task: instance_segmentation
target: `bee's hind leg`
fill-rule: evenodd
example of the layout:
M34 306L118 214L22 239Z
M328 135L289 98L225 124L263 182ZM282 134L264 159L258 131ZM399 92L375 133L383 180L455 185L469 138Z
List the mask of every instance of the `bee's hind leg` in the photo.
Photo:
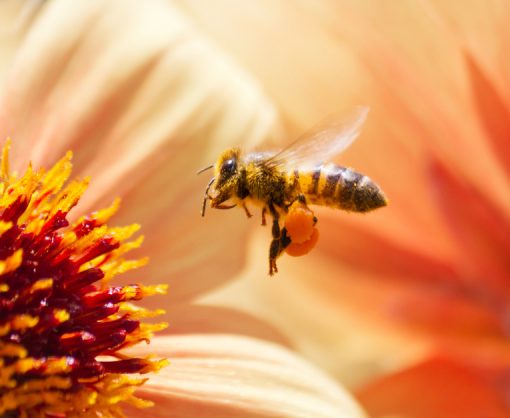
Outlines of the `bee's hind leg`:
M281 229L279 223L279 214L271 203L268 207L270 212L273 217L272 234L273 238L270 245L269 254L269 275L273 276L272 275L278 271L276 260L290 243L291 241L287 234L286 228Z
M291 242L290 238L287 234L286 228L284 227L281 232L279 239L273 239L270 246L269 255L269 275L273 275L275 273L279 271L276 264L276 260L281 254L288 246Z
M279 222L280 215L272 204L269 204L268 207L271 214L273 218L272 230L272 234L273 240L278 239L279 239L281 234Z

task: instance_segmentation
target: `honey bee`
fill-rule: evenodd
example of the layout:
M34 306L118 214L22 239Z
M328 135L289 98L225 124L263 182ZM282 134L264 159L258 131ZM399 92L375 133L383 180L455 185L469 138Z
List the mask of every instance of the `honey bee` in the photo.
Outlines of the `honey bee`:
M300 137L279 152L254 152L243 154L239 148L227 149L220 155L215 164L202 169L199 173L214 168L214 175L206 187L202 208L203 217L208 200L212 209L230 209L238 206L243 208L248 218L252 216L247 205L252 204L262 208L262 225L266 225L266 213L272 216L272 239L269 250L269 274L273 275L277 270L276 260L291 242L286 230L280 226L280 222L288 212L290 206L297 201L306 204L326 206L356 212L367 212L385 206L387 199L379 186L368 177L351 169L327 162L333 157L345 150L357 137L368 113L368 107L358 107L344 116L323 123L308 133Z

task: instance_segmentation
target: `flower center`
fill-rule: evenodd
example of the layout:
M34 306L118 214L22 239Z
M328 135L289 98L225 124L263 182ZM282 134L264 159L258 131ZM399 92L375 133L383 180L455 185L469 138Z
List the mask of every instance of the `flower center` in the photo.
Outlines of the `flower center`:
M129 240L138 229L138 225L116 228L107 227L106 223L119 207L118 199L109 207L82 218L71 225L67 219L68 213L78 202L88 184L88 179L67 182L72 169L70 152L48 171L34 171L30 165L20 178L9 171L8 156L10 144L8 140L2 151L0 177L0 416L121 416L120 401L128 401L142 407L149 404L133 396L134 388L144 380L127 374L151 372L161 368L167 361L128 357L119 351L142 341L148 341L154 332L164 328L167 324L143 324L142 318L162 313L148 311L131 303L146 296L165 292L166 286L110 286L110 281L115 275L144 265L147 260L127 260L122 257L126 252L141 245L142 239Z

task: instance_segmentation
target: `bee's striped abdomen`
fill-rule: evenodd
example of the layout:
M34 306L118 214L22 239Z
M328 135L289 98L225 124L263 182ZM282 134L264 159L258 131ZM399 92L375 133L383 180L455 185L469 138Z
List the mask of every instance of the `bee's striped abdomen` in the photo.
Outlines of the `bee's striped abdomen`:
M378 208L387 204L384 194L377 184L376 184L368 177L350 169L331 164L318 166L313 169L299 172L299 180L301 192L304 193L310 203L314 204L334 207L350 211L365 212Z

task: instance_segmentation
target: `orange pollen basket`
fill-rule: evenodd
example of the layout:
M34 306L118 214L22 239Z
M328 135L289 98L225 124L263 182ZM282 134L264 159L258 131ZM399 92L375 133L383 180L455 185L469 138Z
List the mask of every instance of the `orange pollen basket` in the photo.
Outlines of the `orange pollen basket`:
M289 209L289 211L285 219L285 227L290 238L291 242L285 251L292 256L301 256L307 254L314 248L318 241L318 229L315 227L316 221L313 211L304 204L296 200Z

